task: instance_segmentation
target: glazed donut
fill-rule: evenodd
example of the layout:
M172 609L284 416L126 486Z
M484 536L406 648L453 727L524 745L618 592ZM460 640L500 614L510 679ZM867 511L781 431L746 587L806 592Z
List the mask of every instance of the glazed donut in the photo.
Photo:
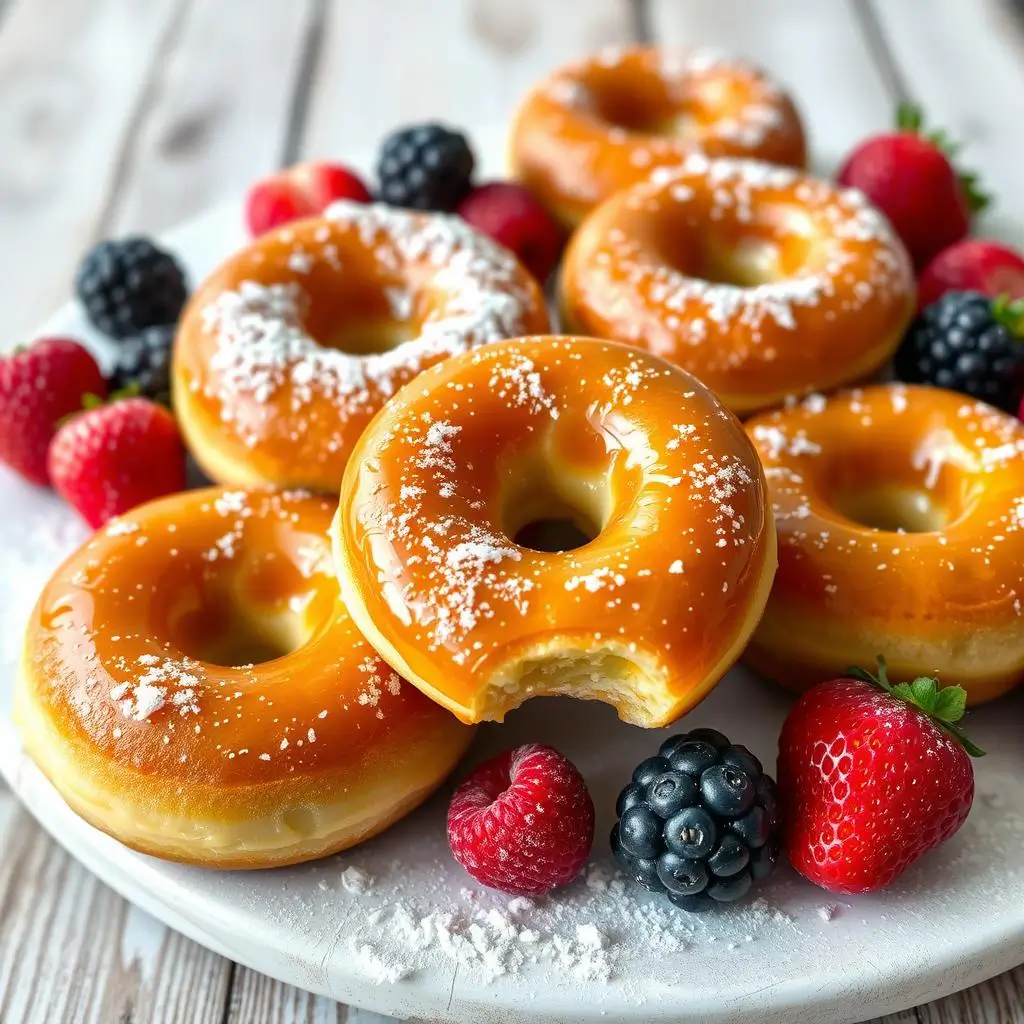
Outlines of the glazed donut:
M363 640L340 602L327 539L334 502L294 492L210 489L160 499L112 522L66 561L45 588L30 620L15 700L15 716L26 750L75 812L95 826L136 850L167 859L222 868L257 868L300 862L347 848L377 833L418 805L444 779L463 753L473 732L392 673Z
M872 667L878 654L886 656L893 680L940 674L945 682L963 684L973 705L994 698L1017 684L1024 674L1024 426L1014 418L952 392L934 388L882 385L826 398L815 396L798 405L750 420L746 426L763 460L779 533L779 569L765 614L745 654L747 662L794 689L843 673L851 664Z
M464 721L498 720L532 695L566 694L606 701L628 722L652 728L672 721L698 702L734 663L759 617L776 567L774 529L757 454L735 418L693 377L646 353L593 339L548 337L504 342L463 354L421 376L393 399L363 435L345 475L333 533L337 571L345 601L356 623L388 663Z
M192 453L212 480L235 485L269 483L335 493L357 436L389 396L421 370L469 347L502 338L547 330L548 318L540 287L512 255L456 217L343 202L330 207L324 218L302 221L262 236L215 271L195 293L184 314L173 350L172 376L175 411Z
M744 156L800 168L806 164L806 145L800 118L790 98L762 71L739 60L708 51L669 53L647 46L606 50L561 68L539 83L523 100L512 125L509 160L514 173L566 227L574 227L589 210L615 192L645 179L655 167L676 166L685 156L699 151L714 156Z
M884 218L860 195L795 171L762 163L695 156L676 169L655 172L651 181L612 197L589 216L571 241L561 271L560 302L564 329L639 344L695 374L739 416L778 403L788 395L825 390L866 377L889 360L914 312L914 279L908 255Z

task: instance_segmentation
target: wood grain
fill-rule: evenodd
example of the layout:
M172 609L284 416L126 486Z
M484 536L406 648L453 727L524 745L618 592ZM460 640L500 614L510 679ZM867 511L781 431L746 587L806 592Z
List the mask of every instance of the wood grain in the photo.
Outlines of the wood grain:
M0 25L0 153L0 261L4 274L4 318L0 333L0 347L7 347L32 329L59 302L66 299L76 261L101 224L108 189L118 176L135 108L164 46L188 7L173 0L93 0L70 3L65 0L31 0L10 4Z

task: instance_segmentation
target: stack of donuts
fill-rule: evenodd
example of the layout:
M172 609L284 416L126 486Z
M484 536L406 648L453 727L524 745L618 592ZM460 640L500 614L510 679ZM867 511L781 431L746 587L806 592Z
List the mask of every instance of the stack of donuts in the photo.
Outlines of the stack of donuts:
M347 202L264 235L222 264L192 296L173 345L173 406L192 455L214 485L149 503L110 522L62 565L39 598L27 635L15 709L26 748L75 812L129 846L157 856L219 867L266 867L321 857L369 838L422 802L458 764L480 722L497 721L530 697L559 694L608 702L624 721L652 729L674 722L700 701L742 655L770 677L797 688L886 651L894 675L949 673L979 702L1008 690L1024 673L1023 426L1013 418L939 389L876 383L915 311L912 263L886 219L860 195L807 173L804 133L792 102L770 77L737 61L700 55L676 59L643 47L594 57L554 73L525 98L510 133L515 174L572 234L558 276L558 319L566 333L554 334L541 287L512 255L453 215Z

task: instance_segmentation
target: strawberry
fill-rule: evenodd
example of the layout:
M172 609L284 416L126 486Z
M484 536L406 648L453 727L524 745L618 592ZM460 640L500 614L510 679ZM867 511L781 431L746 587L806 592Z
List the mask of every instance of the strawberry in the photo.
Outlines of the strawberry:
M777 777L789 858L794 868L812 882L831 891L848 894L871 891L887 885L924 854L949 839L965 821L974 799L974 778L971 757L984 753L965 738L956 724L964 713L966 694L960 686L940 688L930 677L893 685L887 680L884 659L878 658L878 675L851 668L849 677L825 681L806 692L790 710L780 736Z
M105 397L107 392L106 382L93 356L79 342L66 338L44 338L25 348L0 358L0 459L30 481L42 486L48 485L47 452L51 440L62 418L82 409L85 396L89 394Z
M927 265L918 278L918 311L930 305L948 291L977 291L993 297L1005 295L1012 299L1024 299L1024 257L1016 251L998 242L980 239L969 239L957 243L943 250Z
M942 133L923 134L920 109L903 104L898 110L896 131L871 138L860 144L846 159L836 176L840 184L859 189L886 215L908 250L916 267L921 269L940 251L965 237L968 232L972 216L987 206L991 198L979 191L976 175L959 173L950 160L959 149Z
M65 423L54 437L49 448L48 465L54 488L96 529L113 517L151 499L183 490L186 484L185 449L175 421L166 408L143 398L135 397L89 408Z
M254 237L291 221L320 214L334 201L344 199L360 202L371 202L372 195L360 177L352 170L340 165L312 162L306 162L292 167L258 182L251 187L246 199L246 221L251 233Z

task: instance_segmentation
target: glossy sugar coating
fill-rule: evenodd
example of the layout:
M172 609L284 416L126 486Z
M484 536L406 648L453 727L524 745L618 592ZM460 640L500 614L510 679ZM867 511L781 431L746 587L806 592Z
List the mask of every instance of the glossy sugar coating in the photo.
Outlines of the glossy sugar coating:
M572 239L561 272L560 302L563 322L568 329L639 345L695 374L739 415L780 403L785 397L856 382L888 361L914 311L914 276L906 252L883 216L860 194L790 169L748 160L712 159L697 155L675 168L656 171L650 181L613 196L589 216Z
M764 465L779 534L779 568L765 615L744 657L784 684L800 687L842 673L851 665L871 666L879 654L886 656L892 680L939 673L942 682L963 684L973 704L993 698L1017 684L1024 670L1024 424L994 408L942 389L891 384L825 397L818 395L746 423Z
M189 302L174 348L172 369L175 409L192 452L211 478L230 484L269 483L335 492L357 437L384 402L417 373L454 354L483 343L547 329L548 318L539 286L511 254L455 217L339 201L323 217L301 221L264 235L227 261L206 280Z
M806 144L800 118L790 98L765 72L739 59L710 50L671 51L636 46L609 48L560 68L538 83L522 102L512 125L509 156L515 174L567 227L574 227L593 207L617 191L646 179L655 168L676 166L691 153L752 157L778 164L803 167L806 161Z
M466 722L498 718L533 694L561 692L612 702L627 721L653 727L675 719L703 696L733 663L758 617L775 567L775 543L762 474L751 444L733 416L693 377L646 353L592 339L545 337L509 341L463 354L417 379L388 405L360 441L343 483L335 536L342 594L361 629L387 661ZM521 527L551 517L571 518L594 539L570 551L546 552L515 542Z
M230 867L255 867L299 861L344 848L375 833L423 799L455 764L473 733L398 677L366 644L340 602L327 534L335 503L295 491L209 489L163 498L114 520L67 560L43 590L28 626L15 712L27 750L70 805L91 823L139 850L172 859Z

